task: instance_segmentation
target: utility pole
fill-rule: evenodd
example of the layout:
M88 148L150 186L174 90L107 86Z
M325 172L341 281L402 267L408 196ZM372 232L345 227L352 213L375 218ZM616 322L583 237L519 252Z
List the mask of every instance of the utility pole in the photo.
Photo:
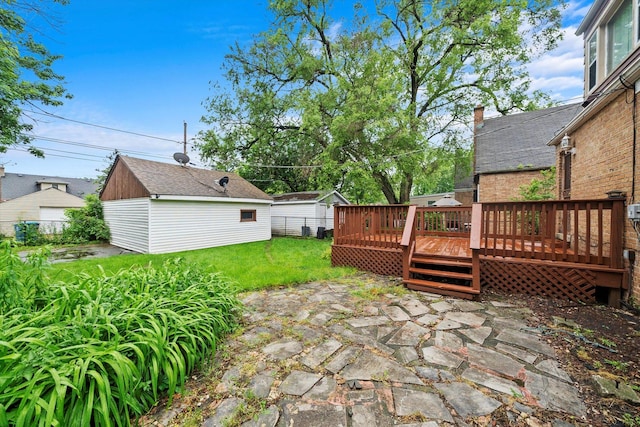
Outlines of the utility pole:
M185 121L183 121L184 127L184 137L183 150L183 154L187 155L187 122Z

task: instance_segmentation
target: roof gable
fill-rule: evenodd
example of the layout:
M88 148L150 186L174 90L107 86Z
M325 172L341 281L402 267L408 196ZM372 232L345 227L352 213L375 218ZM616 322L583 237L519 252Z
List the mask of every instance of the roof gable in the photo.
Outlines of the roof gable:
M572 120L582 108L580 104L570 104L561 106L487 119L477 126L475 132L475 174L491 173L524 170L546 169L555 165L555 147L550 147L546 144Z
M152 195L213 197L217 198L230 199L234 198L271 200L271 197L235 173L202 169L147 160L119 155L110 171L101 194L102 200L112 200L139 197L148 197ZM117 189L127 187L127 182L139 185L140 189L137 194L124 194ZM229 178L229 183L225 186L219 185L219 180L225 176ZM130 175L124 180L125 174Z

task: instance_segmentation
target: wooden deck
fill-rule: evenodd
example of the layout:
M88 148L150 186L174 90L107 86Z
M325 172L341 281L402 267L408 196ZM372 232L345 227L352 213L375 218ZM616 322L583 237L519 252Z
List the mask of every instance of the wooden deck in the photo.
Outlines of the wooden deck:
M510 293L523 293L592 303L604 293L612 306L618 305L621 291L627 288L627 271L623 268L621 226L624 219L624 200L603 200L476 204L472 207L438 208L418 208L414 206L339 206L336 211L331 262L335 265L348 265L381 274L401 276L408 288L472 299L482 289L492 289Z

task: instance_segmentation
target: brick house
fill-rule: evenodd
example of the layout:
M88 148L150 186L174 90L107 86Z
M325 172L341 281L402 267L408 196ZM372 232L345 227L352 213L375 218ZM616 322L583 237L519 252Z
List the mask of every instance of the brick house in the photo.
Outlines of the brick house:
M476 201L484 202L508 201L517 198L519 186L531 183L532 179L541 177L540 171L555 166L555 150L545 144L569 122L582 108L579 104L569 104L550 108L484 119L484 107L479 106L474 109L474 178L476 194Z
M628 205L640 203L638 188L640 184L640 169L637 165L640 157L640 144L637 140L638 91L640 87L640 27L639 0L595 0L575 34L584 36L584 109L574 118L568 122L562 131L547 143L556 148L557 181L559 198L583 199L607 197L607 191L618 190L623 192ZM630 291L627 296L640 302L640 261L636 255L640 248L640 234L634 230L632 221L625 218L623 243L626 267L630 268Z

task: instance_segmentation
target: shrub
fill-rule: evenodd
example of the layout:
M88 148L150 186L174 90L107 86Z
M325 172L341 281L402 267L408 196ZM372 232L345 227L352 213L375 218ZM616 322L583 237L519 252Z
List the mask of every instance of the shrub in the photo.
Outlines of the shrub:
M68 222L62 233L62 240L66 243L84 243L92 241L108 241L110 237L110 232L107 225L104 220L102 204L97 195L87 195L85 199L86 203L85 207L78 209L69 209L65 210L65 216L68 218Z
M124 270L111 277L80 275L70 284L53 284L47 288L46 303L36 310L20 307L4 313L0 318L0 377L3 381L0 397L0 425L92 425L96 426L129 425L131 418L143 414L158 401L161 395L172 396L184 383L190 372L214 351L219 337L233 330L240 304L225 282L218 276L191 267L179 259L167 261L161 268L143 268Z
M43 299L47 287L45 273L50 253L46 248L39 249L28 255L27 259L23 262L19 255L12 251L11 240L0 241L0 312L4 313L14 309L30 309L35 306L38 301Z

